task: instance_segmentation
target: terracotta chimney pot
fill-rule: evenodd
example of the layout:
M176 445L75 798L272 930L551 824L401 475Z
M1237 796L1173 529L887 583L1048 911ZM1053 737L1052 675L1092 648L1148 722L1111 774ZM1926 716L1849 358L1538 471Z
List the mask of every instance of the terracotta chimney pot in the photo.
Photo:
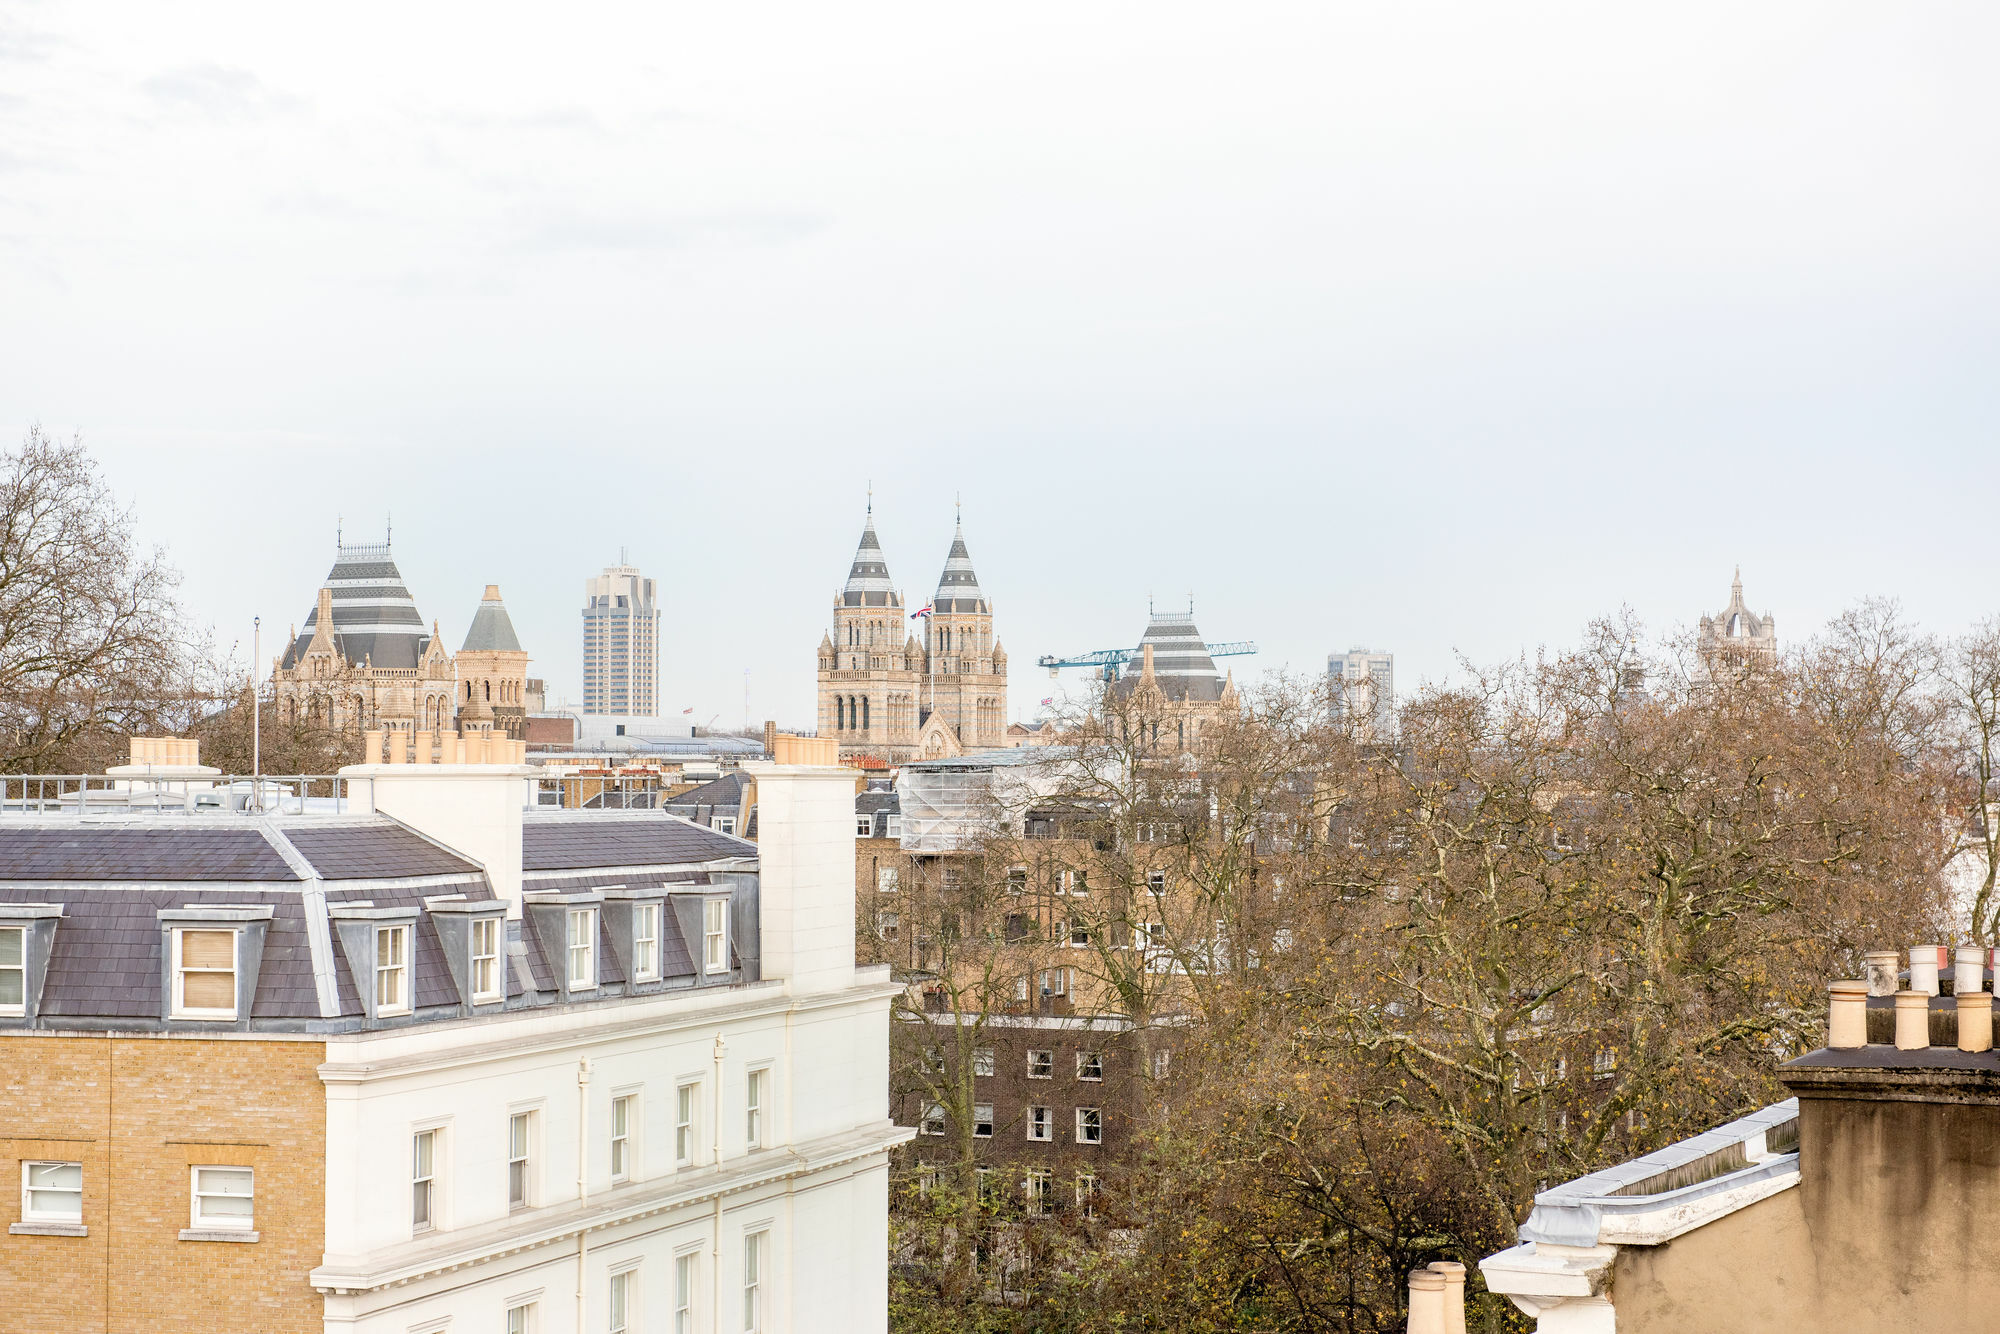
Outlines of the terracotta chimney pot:
M381 763L382 753L383 731L379 729L368 729L363 731L363 748L362 763L371 765Z
M1412 1270L1409 1276L1409 1319L1407 1327L1408 1334L1446 1334L1445 1313L1446 1279L1444 1275L1427 1269Z
M1443 1322L1444 1334L1466 1334L1464 1295L1466 1269L1462 1263L1450 1261L1437 1261L1430 1264L1427 1268L1444 1276Z
M1896 950L1871 951L1864 954L1864 974L1869 985L1869 996L1888 996L1896 994L1899 988L1899 955Z
M1974 1053L1990 1051L1993 1046L1993 994L1980 990L1957 992L1957 1046L1960 1051Z
M1839 980L1829 984L1830 999L1828 1047L1837 1050L1857 1049L1867 1045L1866 1002L1869 984L1863 980Z
M1901 991L1895 994L1895 1045L1900 1050L1921 1050L1929 1047L1929 1016L1930 998L1925 992Z
M387 764L402 764L408 761L408 736L401 728L389 730L387 737L388 745Z

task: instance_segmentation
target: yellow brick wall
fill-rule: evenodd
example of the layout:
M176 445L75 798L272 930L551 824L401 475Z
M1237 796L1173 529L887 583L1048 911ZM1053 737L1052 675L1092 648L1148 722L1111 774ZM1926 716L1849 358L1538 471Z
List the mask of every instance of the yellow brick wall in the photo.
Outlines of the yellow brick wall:
M323 1304L306 1279L323 1254L325 1103L316 1067L324 1058L323 1042L0 1034L0 1225L20 1221L22 1160L59 1159L82 1162L84 1238L10 1235L0 1230L0 1327L12 1334L101 1331L117 1334L281 1334L320 1334ZM254 1167L256 1244L180 1241L190 1221L190 1167L198 1163Z

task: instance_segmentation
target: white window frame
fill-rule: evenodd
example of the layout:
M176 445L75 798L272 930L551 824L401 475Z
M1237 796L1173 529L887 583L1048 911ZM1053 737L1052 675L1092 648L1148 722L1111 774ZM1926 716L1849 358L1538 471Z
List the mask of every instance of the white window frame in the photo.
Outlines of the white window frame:
M1103 1057L1101 1052L1093 1051L1077 1051L1076 1056L1076 1078L1081 1081L1090 1082L1103 1082Z
M621 1183L634 1179L638 1131L641 1117L638 1091L614 1091L611 1101L609 1134L608 1139L611 1181Z
M530 1301L512 1303L506 1308L506 1334L536 1334L537 1303Z
M995 1125L994 1104L974 1104L972 1134L974 1138L993 1138Z
M995 1050L991 1047L975 1047L973 1053L973 1072L976 1077L990 1077L995 1074L996 1066Z
M698 1328L700 1280L700 1250L698 1246L683 1249L674 1256L672 1323L671 1334L695 1334Z
M772 1082L770 1066L763 1066L746 1071L745 1098L745 1139L746 1151L754 1151L768 1147L769 1094Z
M900 916L899 912L885 910L876 914L877 937L885 942L897 942L900 938Z
M1171 1059L1171 1052L1166 1049L1160 1049L1153 1052L1152 1057L1152 1073L1154 1079L1163 1079L1169 1074Z
M770 1230L766 1227L744 1233L743 1284L743 1334L763 1334L767 1327L765 1319L766 1309L765 1296L769 1267Z
M593 990L597 987L597 912L596 907L567 907L565 914L565 964L567 988L571 992Z
M610 1272L607 1281L607 1334L630 1334L642 1327L640 1308L641 1287L638 1262L633 1262Z
M11 975L17 979L16 990L22 999L17 1003L0 1003L0 1016L11 1017L24 1017L26 1010L27 944L27 928L22 926L0 926L0 942L11 937L16 942L15 963L0 963L0 980Z
M1031 1079L1053 1079L1054 1059L1054 1049L1030 1049L1027 1053L1027 1077Z
M1023 1182L1024 1200L1028 1217L1045 1217L1054 1211L1050 1197L1053 1178L1051 1169L1044 1167L1031 1167L1026 1170Z
M1078 1107L1075 1112L1075 1120L1076 1144L1100 1145L1103 1143L1103 1126L1101 1109L1093 1107ZM1085 1133L1087 1124L1094 1129L1094 1135L1087 1137ZM1086 1117L1091 1118L1087 1123Z
M633 979L636 983L657 981L661 976L661 927L664 905L657 901L642 901L633 906Z
M674 1154L676 1168L692 1167L699 1158L699 1115L702 1081L696 1078L680 1080L676 1083L674 1113Z
M510 1212L533 1208L539 1204L539 1193L536 1169L540 1156L537 1151L540 1126L539 1108L511 1108L508 1113L507 1130L508 1205ZM517 1201L514 1187L516 1164L520 1167L521 1195ZM521 1128L519 1147L516 1142L516 1127Z
M899 892L899 868L892 866L878 867L877 876L877 891L884 893L894 893Z
M892 813L887 817L885 835L888 839L900 839L902 834L902 816L898 813Z
M255 1231L255 1171L253 1167L215 1164L190 1165L190 1229L206 1231ZM244 1198L225 1191L203 1190L203 1173L245 1173L250 1179L251 1187L247 1197L251 1202L252 1210L248 1216L205 1214L202 1201L211 1198Z
M1096 1198L1098 1191L1098 1179L1095 1173L1080 1169L1076 1175L1076 1198L1079 1211L1084 1219L1093 1219L1097 1218Z
M856 812L856 839L864 839L873 837L873 815Z
M21 1222L35 1224L82 1225L83 1165L80 1161L62 1160L24 1160L21 1164ZM32 1171L37 1168L75 1169L77 1183L74 1190L67 1186L31 1186ZM75 1212L57 1212L35 1208L32 1202L35 1195L74 1196Z
M731 835L735 835L737 819L735 816L719 816L712 816L712 825L715 832Z
M933 1101L924 1103L921 1112L918 1128L920 1134L927 1135L941 1136L945 1134L946 1122L945 1110L941 1104Z
M1026 1121L1026 1139L1032 1142L1053 1142L1053 1115L1052 1108L1045 1106L1029 1106Z
M410 967L411 926L406 923L378 926L374 932L374 969L375 1005L377 1016L410 1014L412 1007ZM388 951L388 962L384 962L385 946ZM385 1003L385 994L391 997Z
M729 969L729 925L728 916L729 900L720 896L703 899L703 969L705 974L712 975L726 973Z
M438 1127L421 1127L413 1130L411 1135L412 1157L410 1161L411 1207L411 1224L413 1236L441 1229L440 1209L439 1150L444 1131ZM420 1191L423 1199L423 1218L418 1217L417 1201Z
M474 1004L504 1000L504 984L500 961L504 936L503 919L497 916L473 917L469 924L470 978ZM482 950L482 945L489 946L491 950ZM482 942L482 935L489 938Z
M171 1017L179 1019L234 1021L238 1016L238 1006L235 999L240 990L240 975L242 944L242 932L235 928L219 925L176 926L172 930L172 1002ZM188 1006L184 1001L185 981L188 970L183 966L183 937L189 931L225 933L231 935L232 966L229 972L231 979L232 1003L227 1009ZM222 971L214 969L196 969L197 973L210 973Z
M1166 889L1166 872L1162 870L1148 871L1146 885L1148 893L1156 897L1164 896Z

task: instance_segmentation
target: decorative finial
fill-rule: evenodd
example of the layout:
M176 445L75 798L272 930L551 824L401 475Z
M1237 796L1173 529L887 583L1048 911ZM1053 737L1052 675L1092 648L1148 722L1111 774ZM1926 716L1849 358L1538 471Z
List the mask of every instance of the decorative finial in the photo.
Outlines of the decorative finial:
M336 530L336 548L338 553L343 544L343 532L344 516L337 515Z
M392 545L393 539L393 519L392 512L385 512L385 545Z
M962 494L955 492L954 505L955 503L955 524L962 528Z
M872 477L867 484L867 498L866 513L868 517L872 519Z

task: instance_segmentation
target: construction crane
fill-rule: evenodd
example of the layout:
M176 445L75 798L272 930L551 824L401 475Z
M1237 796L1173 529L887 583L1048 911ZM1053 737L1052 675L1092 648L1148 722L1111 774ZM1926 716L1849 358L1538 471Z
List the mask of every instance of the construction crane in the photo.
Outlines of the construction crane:
M1102 679L1108 682L1118 680L1125 665L1140 654L1135 648L1096 651L1071 657L1045 655L1038 659L1038 665L1049 669L1052 678L1058 676L1061 669L1068 667L1091 667L1097 669ZM1250 655L1259 651L1251 640L1203 645L1210 658Z

